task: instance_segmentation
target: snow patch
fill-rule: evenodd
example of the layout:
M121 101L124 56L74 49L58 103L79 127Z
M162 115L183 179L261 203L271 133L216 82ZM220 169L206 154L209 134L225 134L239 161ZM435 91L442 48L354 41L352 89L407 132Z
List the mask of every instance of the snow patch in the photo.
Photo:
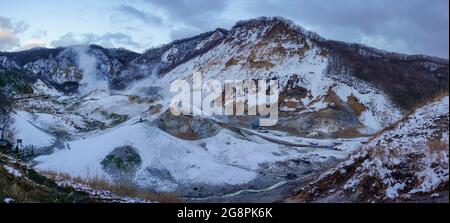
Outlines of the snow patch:
M16 177L22 177L22 173L21 175L20 171L16 170L15 168L5 165L3 165L4 169L5 169L9 172L8 173Z

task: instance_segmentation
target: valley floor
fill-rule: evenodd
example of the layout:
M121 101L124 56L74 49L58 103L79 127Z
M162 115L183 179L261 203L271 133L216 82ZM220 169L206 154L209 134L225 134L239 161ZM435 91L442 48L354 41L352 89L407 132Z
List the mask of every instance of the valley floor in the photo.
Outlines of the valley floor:
M200 200L209 201L237 201L274 202L291 195L288 190L297 182L303 182L304 178L334 166L338 161L346 158L350 152L368 138L340 139L316 139L293 136L285 132L272 130L265 131L229 125L213 118L173 117L167 114L167 101L161 100L155 95L148 95L141 97L123 92L110 92L97 90L82 96L66 96L58 94L45 98L31 98L17 103L15 107L13 128L16 139L22 139L21 158L43 173L49 172L58 175L67 175L72 178L89 180L95 178L118 184L131 184L145 190L163 194L171 193L184 200L196 202ZM45 89L41 92L49 94L50 89Z
M162 110L150 112L142 108L148 105L133 102L127 95L97 91L79 98L37 99L30 100L25 104L18 104L14 117L15 134L24 141L19 156L36 170L20 165L6 156L2 157L4 180L13 180L11 174L21 183L31 183L28 179L28 169L37 174L35 170L55 181L49 181L53 186L44 190L51 194L48 199L53 199L58 202L148 202L280 202L289 197L296 197L302 187L309 188L309 184L321 178L323 174L345 160L358 149L365 146L369 138L333 139L318 139L293 136L286 132L275 130L260 130L232 125L213 119L205 119L199 118L192 121L190 117L178 118L165 115ZM421 128L425 135L435 119L422 115L408 131L414 131L415 125ZM342 202L355 200L345 196L341 198L321 198L314 201L329 202ZM417 201L436 201L446 194L444 189L444 193L430 197L417 197ZM198 124L202 127L195 134L187 135L179 130L185 128L193 128ZM66 198L65 190L79 191L79 198ZM40 200L32 195L19 195L23 198L12 198L18 202L30 202L24 198ZM5 186L4 199L13 189ZM441 125L449 124L445 120L445 110L438 110L444 114ZM5 185L16 185L18 184L4 181ZM428 126L423 130L422 123ZM391 141L382 139L382 143ZM178 127L179 123L185 123Z

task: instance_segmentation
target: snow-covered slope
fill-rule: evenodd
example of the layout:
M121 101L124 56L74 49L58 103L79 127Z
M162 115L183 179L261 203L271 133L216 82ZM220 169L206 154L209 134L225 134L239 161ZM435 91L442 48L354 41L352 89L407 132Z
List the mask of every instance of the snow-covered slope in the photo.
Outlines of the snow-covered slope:
M401 117L401 110L380 90L368 83L343 73L337 76L328 74L328 69L330 57L327 53L327 49L316 42L322 39L316 35L303 30L295 26L289 21L279 18L264 18L259 20L252 20L238 23L219 44L204 54L178 66L166 74L155 83L160 86L167 86L175 80L180 79L192 79L193 72L201 72L203 80L213 79L221 81L232 80L277 79L282 90L282 94L289 95L296 89L303 89L307 94L282 97L280 103L291 101L288 107L282 106L280 111L284 111L289 115L295 116L299 113L319 112L338 103L342 103L345 111L351 113L359 123L349 126L340 126L336 128L357 128L363 134L368 131L372 133L389 125ZM326 134L337 132L334 125L320 126ZM350 104L350 97L362 108L360 112L355 110ZM326 99L331 94L335 94L339 97L332 101Z
M51 170L64 173L68 173L74 176L89 177L98 176L110 179L115 177L109 175L101 165L102 161L115 149L125 146L133 147L142 159L142 165L131 175L132 181L141 186L163 191L175 191L179 186L194 185L244 185L260 177L261 172L269 172L276 168L271 166L278 162L284 162L288 160L301 159L310 160L307 162L324 162L333 156L343 159L351 149L345 151L309 150L296 150L289 147L267 141L257 136L242 136L229 130L223 129L215 136L200 140L188 141L177 138L146 122L142 123L129 121L125 124L99 134L88 136L68 142L65 149L56 151L49 155L41 156L35 159L39 164L35 167L40 170ZM294 167L301 171L302 167Z
M449 97L445 96L418 109L412 114L405 118L395 125L382 132L374 138L346 161L330 171L320 176L318 180L305 188L292 200L311 201L315 200L332 202L341 201L388 201L416 199L422 195L424 200L445 195L448 202L449 158ZM438 194L443 191L443 195Z
M15 61L5 56L0 56L0 71L3 70L8 70L15 69L19 68L19 67Z
M45 132L44 130L40 129L34 124L35 122L31 114L22 111L18 111L13 117L14 122L12 128L14 134L14 138L23 140L23 147L29 147L31 146L35 148L50 147L55 143L56 138L53 136Z
M12 92L12 83L6 83L7 94L16 98L14 116L15 139L23 139L24 147L32 145L36 150L35 168L61 172L84 177L95 175L116 181L126 180L146 188L164 191L179 190L193 197L213 196L248 188L269 188L322 170L345 158L369 136L401 119L407 108L398 103L404 99L409 103L428 97L438 90L448 88L448 61L434 58L393 55L358 45L331 42L294 24L290 21L279 17L261 18L239 22L230 30L219 29L151 49L140 55L124 49L105 49L95 45L50 49L39 49L10 53L0 52L0 75L20 78L18 87L31 90L33 94ZM179 79L191 80L194 71L201 72L203 81L210 79L227 80L278 79L280 92L278 124L263 132L253 129L254 117L175 117L167 115L171 98L169 92L170 84ZM396 77L402 73L414 74L416 79ZM362 69L358 67L371 61L377 62ZM391 83L383 78L393 78L393 90L389 91ZM379 64L387 66L385 70L378 69Z

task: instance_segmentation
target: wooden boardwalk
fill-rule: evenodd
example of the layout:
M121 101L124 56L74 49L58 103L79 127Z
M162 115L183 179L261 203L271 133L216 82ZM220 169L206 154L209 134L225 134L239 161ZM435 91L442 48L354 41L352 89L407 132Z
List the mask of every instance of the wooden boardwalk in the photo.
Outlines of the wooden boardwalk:
M45 94L37 94L33 95L31 95L15 98L11 99L14 101L23 100L37 98L50 98L50 96Z

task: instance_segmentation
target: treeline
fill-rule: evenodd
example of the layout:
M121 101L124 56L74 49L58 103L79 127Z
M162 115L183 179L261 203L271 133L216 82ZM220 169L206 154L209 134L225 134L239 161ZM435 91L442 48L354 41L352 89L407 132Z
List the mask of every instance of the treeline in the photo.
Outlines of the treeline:
M1 91L0 92L0 114L1 116L2 112L8 110L8 109L11 105L12 103L9 97Z
M394 57L372 54L362 53L365 49L357 45L350 46L336 41L329 41L324 43L327 48L331 50L333 58L328 70L332 74L346 73L373 84L376 87L383 90L391 99L396 104L405 109L409 110L415 107L417 103L424 101L431 98L439 92L448 91L449 87L449 64L443 60L433 60L433 58L421 57L417 57L410 59L403 59L399 57Z
M0 90L1 88L3 94L9 94L7 95L16 94L29 94L33 93L33 90L30 84L32 81L30 76L23 72L19 70L11 70L7 71L0 71Z

